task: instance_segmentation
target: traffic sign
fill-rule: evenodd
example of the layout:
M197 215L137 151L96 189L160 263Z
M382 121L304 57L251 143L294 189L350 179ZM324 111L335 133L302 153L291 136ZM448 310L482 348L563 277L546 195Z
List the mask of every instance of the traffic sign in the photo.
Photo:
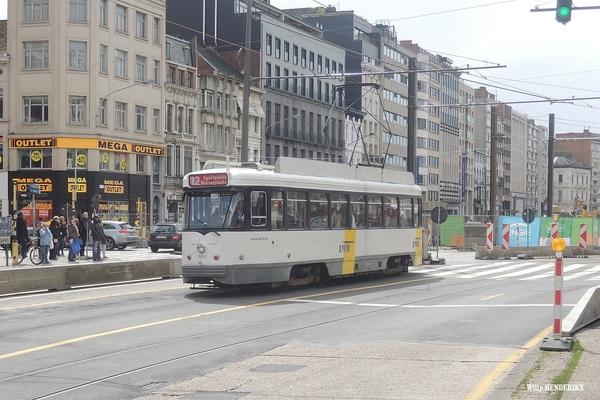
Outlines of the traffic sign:
M443 207L434 207L431 213L431 218L434 223L438 224L442 224L446 221L448 217L448 213L446 209Z
M40 186L36 184L29 184L27 187L27 191L30 193L35 194L39 194L41 193L40 188Z
M523 221L528 224L532 223L535 219L535 211L532 209L528 208L523 211L522 216Z

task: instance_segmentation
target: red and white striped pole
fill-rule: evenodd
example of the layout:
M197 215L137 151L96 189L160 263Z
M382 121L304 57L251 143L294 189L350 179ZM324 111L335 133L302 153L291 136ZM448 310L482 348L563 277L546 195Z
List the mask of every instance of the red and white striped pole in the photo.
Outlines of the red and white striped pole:
M573 345L573 341L572 338L562 336L562 315L563 293L563 263L562 252L566 246L565 240L559 237L552 240L552 247L556 254L554 287L553 324L553 335L552 339L545 337L539 349L546 350L567 351L572 349Z
M555 239L559 237L559 226L557 222L553 222L552 224L551 222L551 235L552 239Z
M579 246L581 249L585 249L587 246L587 224L580 224L580 231L579 242Z
M510 228L509 224L504 223L503 225L502 223L502 250L507 250L509 246L509 233L510 231L509 226Z
M428 223L427 236L428 244L431 244L432 242L432 227L433 221L429 220Z
M493 223L487 223L486 228L487 226L486 243L486 248L489 253L493 250L493 230L494 226Z

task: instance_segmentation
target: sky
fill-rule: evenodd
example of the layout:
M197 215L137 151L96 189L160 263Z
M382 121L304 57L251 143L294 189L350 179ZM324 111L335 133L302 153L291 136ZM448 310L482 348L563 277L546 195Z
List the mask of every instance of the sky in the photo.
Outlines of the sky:
M554 12L530 12L536 8L554 8L557 0L455 0L451 1L431 0L340 0L334 3L326 3L322 0L271 0L272 5L279 8L334 6L339 10L351 10L372 23L383 20L394 26L399 40L411 40L430 52L452 58L455 67L477 67L499 65L505 68L475 70L461 76L474 82L468 82L472 87L486 86L502 102L528 102L552 99L553 102L511 104L513 108L533 119L540 125L548 126L549 113L555 114L555 133L582 132L585 128L600 135L600 99L579 100L585 98L600 97L600 45L595 28L600 20L600 10L574 10L571 21L565 25L557 23ZM576 7L597 6L598 0L575 0ZM0 0L0 19L5 19L7 0Z
M396 28L398 40L411 40L433 54L439 54L452 58L455 67L477 67L499 65L506 68L477 70L462 74L462 78L472 80L468 84L474 87L485 86L503 102L529 102L550 99L554 102L510 104L514 109L535 120L538 125L548 126L549 114L555 114L555 130L557 134L568 132L583 132L584 128L600 135L600 43L597 39L597 30L593 28L600 20L600 10L573 10L571 21L564 25L555 20L555 12L530 12L536 8L556 8L556 0L455 0L451 1L429 0L340 0L334 3L327 3L323 0L271 0L271 5L280 8L335 6L338 10L347 11L351 10L371 23L384 19ZM575 5L581 7L599 5L598 0L574 0ZM578 100L597 96L598 99ZM567 103L555 101L569 99Z

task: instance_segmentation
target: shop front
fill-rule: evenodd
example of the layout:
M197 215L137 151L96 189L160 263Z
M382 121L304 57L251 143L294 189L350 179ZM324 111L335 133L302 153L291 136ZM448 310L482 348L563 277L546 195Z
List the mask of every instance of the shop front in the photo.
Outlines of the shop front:
M9 187L11 200L16 197L19 209L29 225L41 218L48 219L55 215L62 215L68 218L74 214L78 217L84 212L100 214L104 220L117 220L134 224L135 220L144 216L139 213L142 204L144 210L148 200L150 177L146 175L127 175L115 173L100 172L78 171L76 179L72 171L43 171L25 171L9 172L9 181L13 183ZM40 194L27 193L30 184L39 185ZM76 187L76 196L73 196L73 191Z

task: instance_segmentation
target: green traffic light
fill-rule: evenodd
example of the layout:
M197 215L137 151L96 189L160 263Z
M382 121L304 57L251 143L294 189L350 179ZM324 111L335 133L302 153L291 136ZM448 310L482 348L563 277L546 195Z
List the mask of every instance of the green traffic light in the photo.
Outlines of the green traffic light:
M565 19L569 17L571 13L571 8L566 6L560 6L557 11L557 15L561 18Z

